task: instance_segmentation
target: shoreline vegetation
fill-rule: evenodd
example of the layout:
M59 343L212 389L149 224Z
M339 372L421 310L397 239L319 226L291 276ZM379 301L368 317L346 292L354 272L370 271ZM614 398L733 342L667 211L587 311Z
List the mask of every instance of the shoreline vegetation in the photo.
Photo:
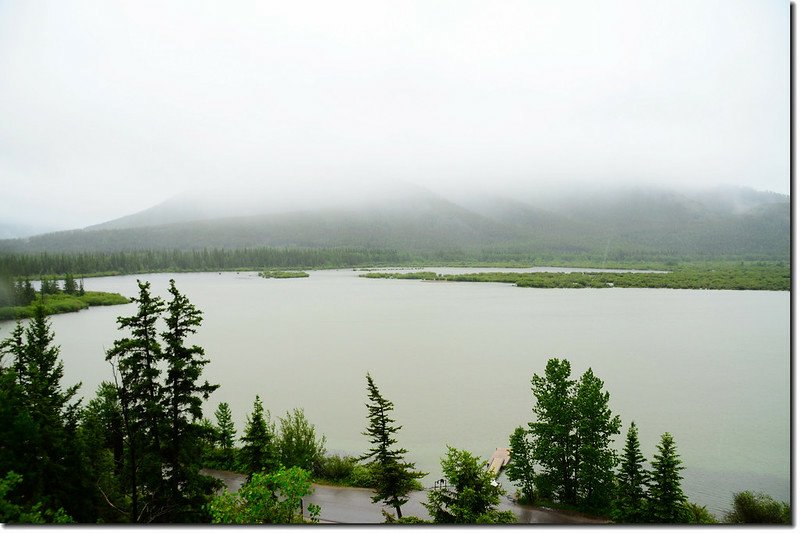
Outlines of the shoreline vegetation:
M658 288L708 290L750 290L789 291L791 286L790 269L786 266L771 264L760 265L720 265L715 268L689 266L675 269L669 272L627 272L623 273L611 272L537 272L529 273L495 272L460 274L439 274L429 271L404 273L382 272L369 272L359 277L374 279L402 279L444 282L483 282L510 283L518 287L571 289L588 288Z
M76 312L95 306L104 306L128 304L130 299L117 293L113 293L93 291L86 291L83 295L61 294L51 294L44 297L38 294L33 302L25 306L12 306L0 307L0 321L14 320L30 318L34 316L36 306L41 304L46 315Z
M643 256L609 257L578 253L552 254L539 254L534 251L504 250L472 250L403 251L386 249L334 248L301 249L264 247L241 249L163 250L140 250L107 252L11 253L0 251L0 275L13 279L38 278L45 276L63 276L67 273L83 277L95 277L138 274L240 271L399 268L463 267L500 268L560 267L611 269L660 270L674 271L686 268L709 269L772 266L784 268L789 273L789 256L759 255L733 256L711 255L674 256L666 254Z
M302 271L291 271L269 270L264 271L260 272L259 271L258 276L266 279L270 279L272 278L277 279L300 278L305 278L309 277L309 273Z

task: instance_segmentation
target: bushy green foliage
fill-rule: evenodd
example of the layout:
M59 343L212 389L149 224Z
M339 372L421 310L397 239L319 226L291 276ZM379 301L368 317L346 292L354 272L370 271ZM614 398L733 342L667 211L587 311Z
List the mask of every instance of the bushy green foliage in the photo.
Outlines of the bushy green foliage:
M325 453L325 436L317 439L314 425L309 422L305 416L304 411L296 408L291 412L287 412L285 417L279 418L279 434L277 440L277 445L280 463L285 467L296 466L313 473L319 472L321 468L321 463Z
M81 422L80 431L87 448L86 460L97 490L92 490L98 523L112 523L129 520L125 510L129 506L122 475L125 459L125 438L122 412L116 389L113 383L103 382L99 386L95 394L81 414Z
M46 315L49 315L80 311L91 306L117 305L130 303L130 299L116 293L92 292L87 291L83 296L64 294L52 294L43 298L38 294L31 305L10 307L0 307L0 320L30 318L34 316L36 307L40 305Z
M0 523L37 524L68 524L75 523L62 507L56 510L42 509L42 503L38 502L28 509L10 500L10 493L22 483L22 476L10 470L0 481Z
M688 501L685 505L689 516L689 524L699 524L703 525L718 524L719 522L713 514L708 511L706 507Z
M788 503L777 501L765 494L744 491L735 494L733 500L733 510L728 513L725 518L725 522L736 524L791 524L791 511Z
M448 446L447 454L441 462L445 483L436 486L428 492L428 500L425 504L435 523L454 524L504 524L516 522L516 518L511 511L498 511L497 506L500 502L500 497L506 492L495 482L493 474L486 469L481 459L464 450L459 450Z
M510 437L510 460L505 470L507 478L513 482L520 490L521 494L519 500L522 503L532 504L536 502L536 490L535 481L536 477L534 468L535 460L532 442L529 440L528 433L523 427L517 427Z
M595 376L590 367L578 381L570 379L571 368L568 360L550 359L547 363L544 376L534 375L531 381L535 402L533 409L536 421L529 423L529 432L532 439L530 454L542 469L535 479L536 489L542 497L592 512L607 512L613 495L613 471L617 461L616 455L610 447L612 437L619 433L620 419L612 414L608 406L610 395L603 388L603 382Z
M312 490L310 473L300 468L294 467L287 469L281 467L271 473L254 473L249 481L242 486L236 494L226 492L212 499L208 506L213 524L292 524L305 522L301 506L303 497L311 494ZM311 522L318 521L319 507L313 504L308 507Z
M369 464L361 464L357 457L336 454L332 454L323 457L320 462L319 470L316 474L316 479L318 482L342 486L369 488L375 488L376 484L372 466ZM423 486L416 480L414 480L414 490L421 490Z

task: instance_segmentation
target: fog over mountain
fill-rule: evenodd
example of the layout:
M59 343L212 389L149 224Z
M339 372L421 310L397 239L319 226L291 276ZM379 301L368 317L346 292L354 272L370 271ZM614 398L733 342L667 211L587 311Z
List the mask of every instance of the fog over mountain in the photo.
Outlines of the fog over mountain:
M0 241L0 251L18 252L101 251L155 249L235 248L265 246L290 247L367 247L433 253L438 250L489 251L511 251L550 255L583 255L598 258L626 259L648 257L747 257L787 259L789 251L789 198L785 195L733 187L697 190L644 186L588 187L568 192L562 189L517 191L516 195L454 192L451 198L414 185L398 184L392 187L361 187L359 194L338 195L317 188L315 196L299 189L294 191L309 202L298 204L285 188L280 195L257 195L243 191L199 191L176 197L143 211L80 230L53 233L30 238Z
M184 209L184 191L217 190L209 204L201 194L190 208L201 214L256 215L268 203L273 214L291 211L280 198L302 185L306 209L322 207L314 198L356 197L364 183L412 182L450 201L464 189L529 202L528 188L562 187L568 194L588 183L608 187L622 183L705 188L726 184L789 193L789 2L756 0L439 0L239 1L221 5L190 0L119 2L0 2L0 224L66 229L89 226L141 211L172 197L171 209ZM259 187L271 193L267 201L244 202ZM181 220L161 209L162 222ZM6 227L4 234L24 234Z

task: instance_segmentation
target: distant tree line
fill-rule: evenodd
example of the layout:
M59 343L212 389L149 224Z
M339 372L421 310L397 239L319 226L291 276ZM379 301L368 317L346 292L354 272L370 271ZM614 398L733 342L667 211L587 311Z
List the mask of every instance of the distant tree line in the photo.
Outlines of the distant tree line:
M535 265L592 267L669 269L682 263L711 266L717 264L778 264L788 271L788 261L773 256L743 255L687 256L666 254L605 256L578 250L565 250L561 254L533 247L524 249L493 247L472 249L444 248L433 250L415 250L372 248L301 248L259 247L232 249L223 248L139 250L99 252L24 253L20 252L0 252L0 278L63 276L68 273L87 275L130 274L153 272L219 271L224 270L277 270L284 269L438 265L461 266L505 266L514 267Z
M11 277L27 276L60 275L67 273L94 274L125 274L151 272L210 271L244 269L248 270L351 267L408 263L410 256L393 250L344 248L312 249L277 248L263 248L179 250L145 250L110 252L43 253L0 253L0 271Z

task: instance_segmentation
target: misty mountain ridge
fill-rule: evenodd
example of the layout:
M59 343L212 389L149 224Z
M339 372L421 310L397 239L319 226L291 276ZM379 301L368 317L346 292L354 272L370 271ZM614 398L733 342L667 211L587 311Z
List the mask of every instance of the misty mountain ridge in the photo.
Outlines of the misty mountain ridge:
M789 196L743 188L724 187L700 192L651 187L588 188L556 194L532 193L511 198L499 195L453 194L454 200L419 187L401 184L390 190L362 190L360 194L326 198L324 190L300 210L287 199L241 194L214 199L199 193L175 197L144 211L81 230L54 233L23 239L0 241L0 251L16 252L103 251L141 249L163 249L236 248L266 246L289 247L363 247L397 249L433 253L441 249L526 251L532 255L604 257L621 260L637 257L717 257L728 256L788 259L789 250ZM241 216L230 216L232 209Z

